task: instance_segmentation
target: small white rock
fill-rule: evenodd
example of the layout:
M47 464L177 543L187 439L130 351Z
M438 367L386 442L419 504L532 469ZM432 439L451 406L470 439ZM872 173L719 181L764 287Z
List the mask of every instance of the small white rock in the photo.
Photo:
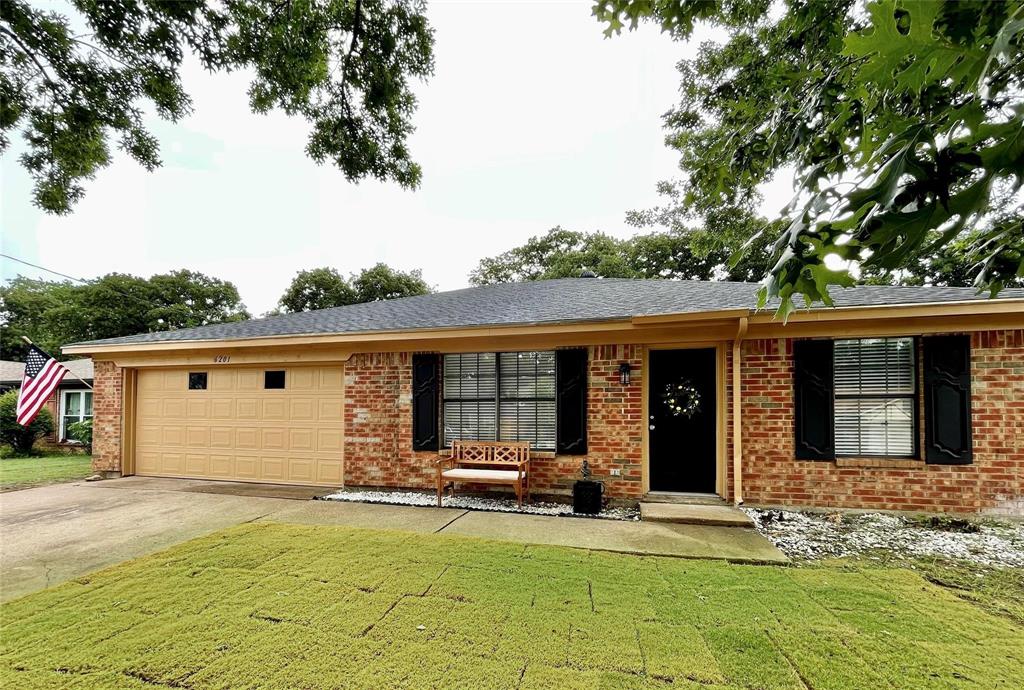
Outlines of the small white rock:
M746 509L760 531L788 556L807 559L864 555L880 548L893 555L940 557L963 560L982 566L1024 567L1024 524L1006 523L981 524L976 532L955 532L916 524L901 516L875 513L843 515L841 519L828 515L790 511Z
M446 497L443 502L444 507L496 512L507 512L556 516L573 515L572 505L547 502L536 502L525 504L520 508L514 499L468 496ZM321 497L325 500L433 507L437 504L436 494L416 491L343 491ZM619 520L639 520L639 511L634 508L605 508L600 514L583 517Z

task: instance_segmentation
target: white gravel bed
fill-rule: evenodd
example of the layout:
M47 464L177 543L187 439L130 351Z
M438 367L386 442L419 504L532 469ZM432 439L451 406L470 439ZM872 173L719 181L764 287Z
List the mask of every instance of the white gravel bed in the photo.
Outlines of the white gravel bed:
M445 496L443 500L443 507L485 511L557 516L575 516L571 505L551 502L532 502L519 508L515 500L468 496ZM437 502L436 493L404 491L343 491L321 497L321 500L327 500L398 505L436 507ZM583 517L617 520L639 520L639 509L606 507L602 512L596 515L583 515Z
M744 509L754 521L757 529L789 557L795 559L817 559L852 556L938 557L966 561L989 567L1024 567L1024 523L979 522L970 524L971 531L958 531L940 527L925 526L898 515L875 513L858 514L846 513L829 514L775 510Z

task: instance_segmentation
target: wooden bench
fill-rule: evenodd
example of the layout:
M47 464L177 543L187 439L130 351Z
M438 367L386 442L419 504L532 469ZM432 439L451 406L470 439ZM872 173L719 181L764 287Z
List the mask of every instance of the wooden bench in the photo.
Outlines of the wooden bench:
M529 502L529 471L530 453L529 442L501 442L458 440L452 442L451 455L437 460L437 488L438 506L442 506L442 495L449 484L454 495L456 482L510 485L514 488L519 506L523 503L524 496Z

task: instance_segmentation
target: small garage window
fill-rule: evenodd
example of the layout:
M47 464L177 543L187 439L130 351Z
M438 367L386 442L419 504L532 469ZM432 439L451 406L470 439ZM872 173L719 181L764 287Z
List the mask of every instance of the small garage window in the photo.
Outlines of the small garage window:
M285 371L281 370L275 371L265 371L264 389L285 389Z
M190 372L188 376L188 390L207 390L207 385L208 376L207 372Z

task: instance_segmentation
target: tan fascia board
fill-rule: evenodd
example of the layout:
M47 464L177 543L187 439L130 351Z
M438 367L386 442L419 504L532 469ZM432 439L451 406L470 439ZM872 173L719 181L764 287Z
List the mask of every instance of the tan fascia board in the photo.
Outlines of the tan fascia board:
M181 340L137 343L85 344L68 345L62 348L63 354L99 354L130 352L141 352L189 349L225 349L305 345L314 346L324 345L355 346L376 342L435 340L440 339L456 339L470 337L492 337L621 331L628 331L634 328L628 318L614 320L570 323L475 327L461 327L396 331L369 331L354 333L324 334L290 334L249 338L198 340Z
M632 322L637 325L687 323L711 320L748 317L750 324L774 323L783 326L788 323L814 321L833 321L863 319L920 317L1024 313L1024 299L1005 298L990 300L969 300L941 303L904 303L887 305L824 307L809 309L799 309L790 314L785 323L776 316L774 310L760 309L734 309L705 312L649 315L633 317Z
M785 323L770 314L758 314L750 317L746 339L781 337L793 338L810 337L875 337L905 335L922 335L946 332L967 332L985 330L1010 330L1024 328L1024 300L1015 299L950 303L941 305L893 305L885 307L851 307L793 313Z
M903 304L807 309L798 310L789 315L788 323L858 320L862 319L934 317L955 316L977 316L1007 314L1024 314L1024 299L971 300L955 302L922 304ZM760 311L751 315L750 324L776 323L784 325L772 312Z
M192 350L184 347L176 350L95 354L93 358L109 360L122 367L178 366L229 363L233 365L255 365L272 362L301 364L343 363L356 353L405 352L441 352L445 353L544 350L559 348L626 344L675 346L701 344L711 346L728 340L735 332L735 323L705 324L700 328L674 326L664 327L657 326L627 331L615 330L568 333L564 332L541 335L510 335L440 339L399 340L368 342L358 345L292 346L286 342L273 347L206 350Z
M1013 330L1024 329L1024 313L996 313L979 315L952 315L896 318L869 318L841 321L814 321L794 322L784 325L777 323L750 323L745 340L773 338L843 338L888 337L999 330Z

